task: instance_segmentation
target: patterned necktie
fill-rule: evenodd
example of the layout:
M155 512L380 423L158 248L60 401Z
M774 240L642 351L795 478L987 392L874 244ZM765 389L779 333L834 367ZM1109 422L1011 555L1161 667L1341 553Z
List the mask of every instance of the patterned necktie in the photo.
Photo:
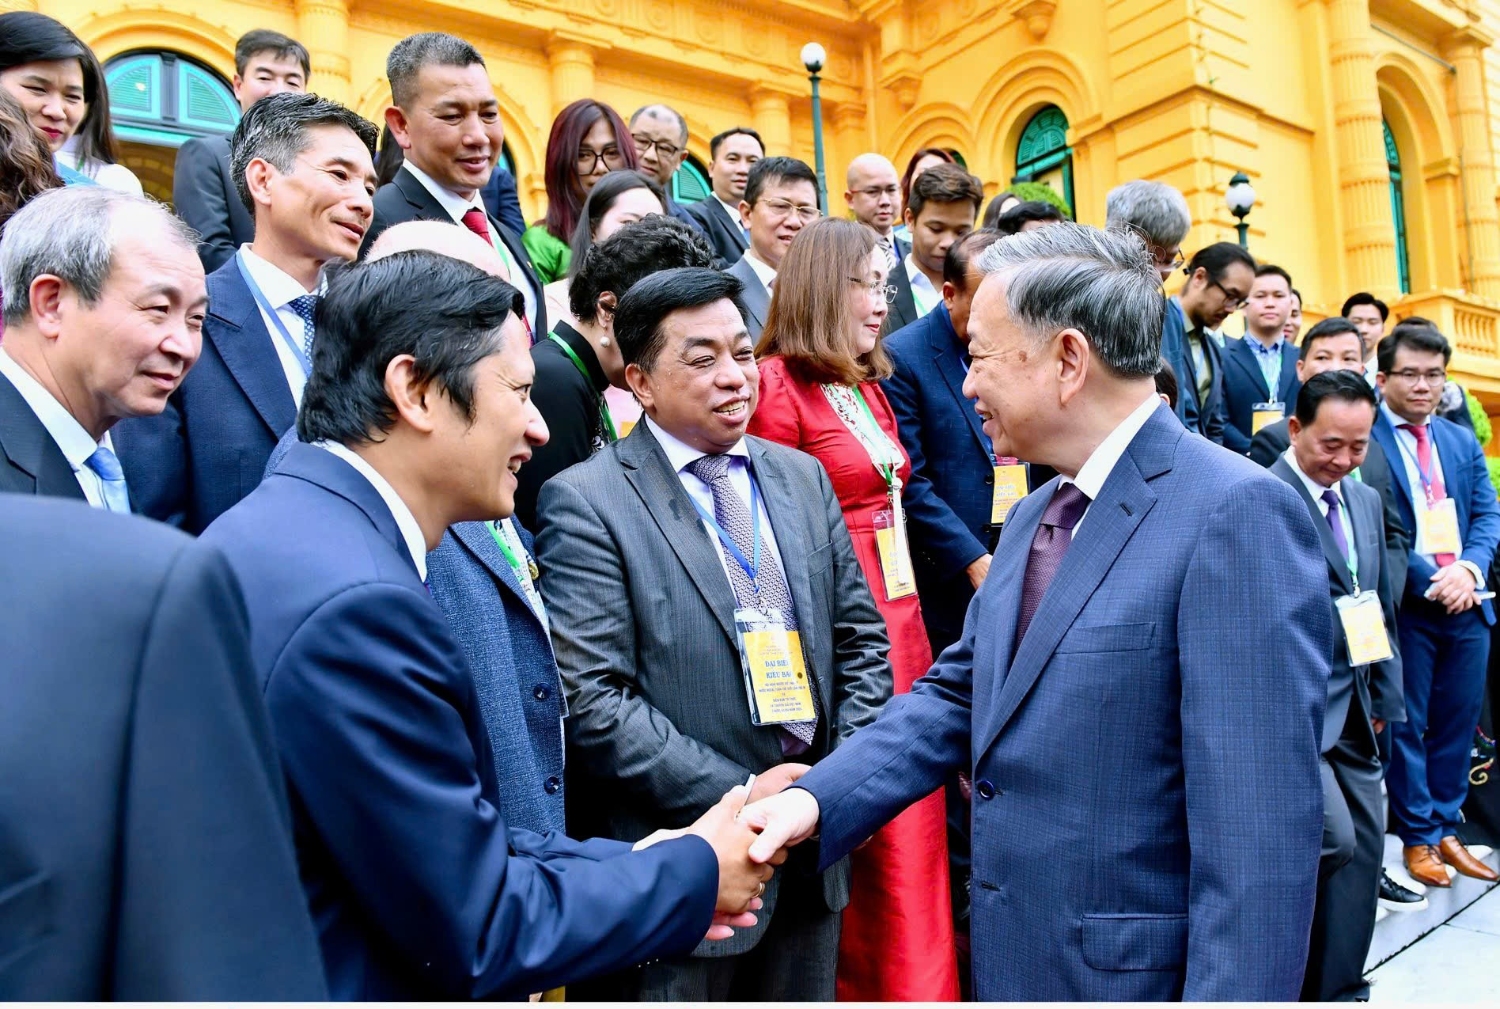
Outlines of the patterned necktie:
M130 514L129 494L121 465L115 453L108 447L100 445L84 464L99 477L102 484L102 492L105 508L109 511L122 514Z
M309 360L311 359L314 334L314 313L319 300L317 295L304 295L293 299L286 306L301 319L303 326L303 349Z
M688 464L687 470L710 487L714 501L714 518L746 559L753 559L754 551L752 519L746 504L732 484L729 473L731 456L726 455L706 455ZM762 549L757 574L760 593L739 563L721 541L720 546L738 606L759 606L780 611L788 631L798 627L796 611L782 567L774 551ZM815 739L815 721L786 723L780 726L805 749ZM818 708L818 694L813 689L814 706Z
M1091 501L1073 482L1060 484L1047 506L1033 539L1024 579L1021 608L1015 640L1017 646L1023 640L1038 607L1056 573L1071 542L1073 530Z
M1335 492L1330 488L1325 490L1321 496L1321 500L1328 506L1327 520L1331 528L1332 534L1335 541L1346 561L1350 558L1350 550L1341 515L1340 500Z
M1400 428L1412 434L1416 442L1416 451L1419 475L1429 508L1447 498L1442 472L1434 463L1428 425L1402 424ZM1438 567L1444 567L1453 564L1457 558L1452 554L1437 554L1434 558Z
M886 256L888 268L888 272L894 271L901 262L894 247L893 239L889 236L879 236L878 240L880 247Z

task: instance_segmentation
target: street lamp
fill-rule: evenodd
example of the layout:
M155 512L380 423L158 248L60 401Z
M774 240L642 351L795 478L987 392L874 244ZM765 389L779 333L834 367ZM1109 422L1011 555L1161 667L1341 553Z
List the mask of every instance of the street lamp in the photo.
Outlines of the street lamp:
M1225 195L1226 206L1236 218L1239 244L1248 251L1248 224L1244 221L1256 202L1256 195L1247 175L1242 172L1236 172L1232 177Z
M825 173L824 150L819 73L825 65L827 56L824 47L812 41L801 49L800 59L810 75L811 89L811 108L815 147L815 164L818 183L818 200L821 213L827 215L827 189Z

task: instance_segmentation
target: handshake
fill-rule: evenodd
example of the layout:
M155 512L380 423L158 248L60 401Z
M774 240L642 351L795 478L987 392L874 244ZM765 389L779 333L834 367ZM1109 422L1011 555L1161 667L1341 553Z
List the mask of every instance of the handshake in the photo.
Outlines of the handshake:
M638 850L672 838L695 835L707 840L718 857L719 885L714 920L705 938L712 940L728 939L737 929L756 925L754 912L763 906L762 898L775 867L786 862L787 848L811 836L817 826L818 806L811 794L801 790L784 791L811 768L806 764L788 763L775 766L734 788L689 827L672 830L659 830L633 845Z

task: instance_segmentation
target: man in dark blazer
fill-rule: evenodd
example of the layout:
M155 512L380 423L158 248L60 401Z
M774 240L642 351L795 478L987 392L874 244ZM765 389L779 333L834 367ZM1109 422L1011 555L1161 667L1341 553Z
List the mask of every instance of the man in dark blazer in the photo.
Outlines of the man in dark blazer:
M1482 704L1494 608L1489 598L1481 597L1500 539L1500 510L1482 450L1472 433L1435 415L1452 346L1436 328L1400 326L1380 343L1377 380L1384 397L1373 433L1392 465L1393 496L1411 541L1399 630L1408 721L1393 726L1387 782L1394 830L1403 840L1406 869L1420 884L1448 888L1446 865L1465 875L1494 883L1500 876L1470 853L1457 835L1469 783L1471 745Z
M173 201L175 212L200 235L199 253L205 274L211 274L227 263L240 247L254 239L255 217L242 201L230 167L230 138L226 135L189 139L178 151L173 174ZM231 84L242 115L260 99L276 93L305 91L310 71L309 53L302 44L279 33L258 28L240 37L235 48L236 72Z
M629 436L550 481L542 490L538 542L543 588L569 704L570 815L576 831L629 841L690 823L731 786L755 776L754 798L773 793L872 721L892 689L886 632L854 554L839 503L821 466L806 455L743 434L756 404L759 377L733 278L713 270L681 268L645 277L622 298L614 327L629 382L646 415ZM832 1000L840 919L850 891L847 861L817 869L804 854L770 882L760 923L722 944L701 946L693 957L667 959L569 990L581 1000ZM753 605L773 608L799 637L811 718L784 724L753 724L738 644L739 611Z
M1395 598L1398 607L1405 582L1407 558L1411 543L1392 494L1390 466L1378 441L1369 440L1363 460L1352 470L1351 479L1365 484L1381 495L1385 516L1386 567L1392 584L1398 588ZM1334 370L1350 370L1362 373L1362 337L1354 324L1341 317L1333 317L1316 323L1303 337L1296 366L1298 382L1303 384L1314 375ZM1290 417L1264 427L1252 438L1249 453L1250 459L1269 469L1291 446Z
M772 283L790 244L805 226L819 216L816 177L809 166L794 158L774 157L758 160L750 170L741 212L750 233L750 247L727 272L741 282L742 302L747 311L746 324L752 342L758 342L769 313Z
M0 999L15 1001L323 1000L327 994L312 926L298 878L285 792L250 657L245 602L222 556L173 531L139 519L96 513L81 502L36 500L0 493L0 634L6 657L0 665Z
M1384 504L1375 490L1349 478L1361 461L1378 408L1374 394L1363 377L1356 330L1349 329L1355 357L1351 367L1306 376L1290 423L1292 444L1269 469L1299 493L1319 534L1328 574L1335 641L1321 745L1323 750L1324 836L1308 967L1302 991L1304 1001L1367 1000L1369 987L1362 977L1375 923L1384 844L1381 765L1375 737L1387 722L1405 721L1400 657L1395 645L1396 613L1384 534ZM1341 629L1341 614L1350 603L1361 598L1377 617L1386 647L1385 657L1372 660L1351 654L1350 640Z
M893 270L888 277L888 284L896 289L884 325L885 333L892 334L910 326L922 317L917 309L910 279L903 265Z
M923 317L942 304L945 266L948 250L972 230L983 198L983 190L979 179L957 165L938 165L924 173L913 182L904 218L912 236L912 245L903 252L890 272L888 283L895 287L896 295L884 324L885 333L894 333Z
M971 312L969 391L976 393L997 451L1052 463L1062 476L1016 505L1004 526L989 576L970 608L963 636L908 693L894 698L879 718L786 790L745 809L746 820L763 830L751 857L771 857L782 845L820 832L820 863L838 859L955 770L967 767L974 780L972 918L974 990L976 1000L1295 1000L1304 978L1322 832L1321 737L1333 640L1325 568L1315 529L1297 493L1263 470L1188 433L1155 393L1164 300L1144 246L1134 235L1063 223L998 241L979 260L987 273ZM1224 734L1255 741L1224 760Z
M1285 271L1273 265L1263 265L1257 268L1245 307L1246 333L1242 339L1226 341L1223 350L1224 446L1237 453L1247 454L1258 422L1261 426L1284 418L1291 411L1299 387L1296 349L1284 336L1284 329L1291 306L1291 279ZM1273 374L1276 380L1268 384L1267 374Z
M745 195L750 168L766 154L759 134L746 127L734 127L713 137L710 142L711 160L709 170L712 191L706 199L685 208L701 225L719 261L719 269L726 269L738 262L749 248L749 237L740 215L739 206Z
M516 470L544 431L526 395L532 372L516 289L464 262L418 250L350 268L333 279L320 310L320 336L293 446L257 490L217 520L201 539L223 550L246 593L253 653L290 792L299 860L334 999L515 998L694 946L712 928L742 924L768 874L752 874L743 855L750 838L733 817L748 790L734 792L680 836L664 839L640 852L612 842L581 842L509 828L500 813L493 761L475 680L446 616L427 587L427 557L451 524L509 515ZM716 909L734 917L712 926Z
M208 278L209 314L203 325L203 356L160 415L121 424L117 437L120 457L139 512L196 535L258 485L276 443L293 425L309 366L314 313L326 263L353 260L371 220L375 128L338 103L296 91L272 96L251 107L237 128L233 139L237 202L255 207L255 238ZM300 153L288 160L284 152L289 132Z
M676 110L664 104L651 104L638 109L629 119L629 127L642 172L652 177L662 187L667 215L682 221L707 240L707 231L697 217L672 198L674 178L688 155L689 130L685 118Z
M548 332L543 291L519 235L488 212L480 193L491 177L504 142L495 93L482 56L471 44L453 35L431 32L406 37L393 48L386 63L394 103L386 111L386 123L406 157L394 179L374 195L374 221L363 242L365 252L387 226L414 220L450 221L465 226L495 247L525 300L525 323L533 342ZM468 124L457 138L449 117L457 115Z

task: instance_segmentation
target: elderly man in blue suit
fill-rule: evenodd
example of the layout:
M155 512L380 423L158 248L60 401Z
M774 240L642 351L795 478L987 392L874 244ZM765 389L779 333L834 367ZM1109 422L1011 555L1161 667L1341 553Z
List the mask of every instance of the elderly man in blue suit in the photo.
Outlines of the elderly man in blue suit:
M970 608L963 636L905 696L786 791L746 808L749 822L764 830L752 858L821 830L820 861L836 860L955 769L968 768L974 777L972 923L975 996L982 1000L1296 1000L1305 969L1322 837L1320 745L1333 639L1323 552L1307 510L1286 483L1189 433L1154 393L1164 303L1148 252L1135 236L1062 223L997 243L979 260L987 275L972 307L968 391L975 393L996 450L1053 464L1061 476L1017 505L1004 526L989 576Z
M1500 876L1469 852L1456 833L1469 783L1470 751L1482 704L1494 611L1484 584L1500 540L1500 509L1481 448L1471 432L1436 415L1452 347L1434 327L1400 326L1379 345L1377 383L1385 396L1372 433L1391 463L1393 497L1412 540L1399 625L1408 721L1393 725L1387 783L1395 832L1402 838L1407 870L1421 884L1449 887L1448 865L1465 875L1494 883Z

